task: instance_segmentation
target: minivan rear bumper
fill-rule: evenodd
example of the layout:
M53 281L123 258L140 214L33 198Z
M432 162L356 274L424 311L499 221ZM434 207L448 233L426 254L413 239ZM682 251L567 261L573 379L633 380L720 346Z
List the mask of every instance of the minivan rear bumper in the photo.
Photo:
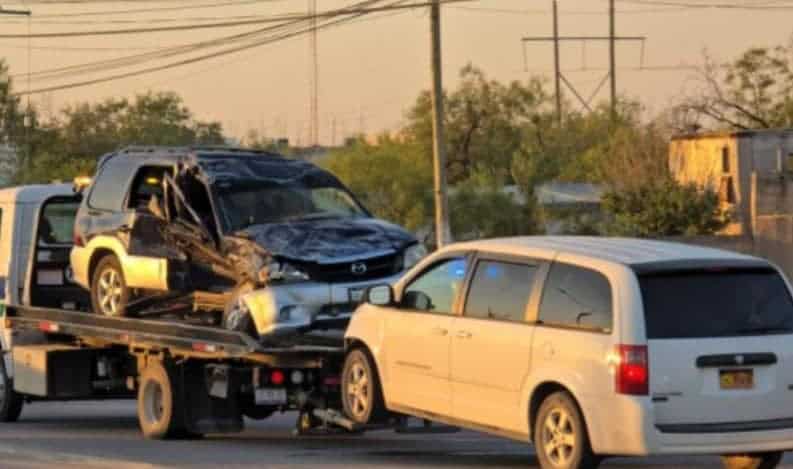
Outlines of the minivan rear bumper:
M793 418L781 418L772 420L748 422L733 422L718 424L656 426L652 403L648 397L614 396L613 405L604 405L590 411L587 416L593 448L598 453L603 454L644 456L648 455L675 454L728 454L787 450L793 449Z

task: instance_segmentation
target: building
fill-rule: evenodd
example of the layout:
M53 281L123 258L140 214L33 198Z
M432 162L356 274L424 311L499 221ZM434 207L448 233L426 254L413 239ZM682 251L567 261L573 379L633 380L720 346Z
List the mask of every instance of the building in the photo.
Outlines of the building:
M759 178L767 180L769 176L781 175L793 171L793 129L770 129L762 130L689 134L674 137L670 144L669 163L672 174L679 182L688 183L693 182L716 191L724 208L732 212L731 222L722 233L732 235L751 234L752 173L756 172Z

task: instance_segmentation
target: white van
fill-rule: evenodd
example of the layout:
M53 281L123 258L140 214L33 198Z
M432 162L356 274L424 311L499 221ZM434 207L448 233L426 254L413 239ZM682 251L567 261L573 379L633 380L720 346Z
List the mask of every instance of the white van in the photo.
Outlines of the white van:
M342 378L342 398L346 414L359 424L369 423L397 412L534 443L542 468L593 468L606 455L721 454L727 467L769 468L777 466L784 451L793 448L793 301L788 283L778 269L762 259L719 250L650 240L576 237L528 237L461 243L439 250L411 270L393 288L385 285L370 289L346 332L347 353Z
M13 333L4 327L5 304L30 305L88 311L88 295L73 282L69 264L69 254L72 244L74 219L81 199L73 190L71 184L51 184L22 186L0 190L0 352L4 356L0 363L0 422L17 420L22 407L21 399L12 390L13 369L10 351L13 344L20 345L37 341L38 337ZM38 258L34 268L29 267L31 243L35 240L38 245Z

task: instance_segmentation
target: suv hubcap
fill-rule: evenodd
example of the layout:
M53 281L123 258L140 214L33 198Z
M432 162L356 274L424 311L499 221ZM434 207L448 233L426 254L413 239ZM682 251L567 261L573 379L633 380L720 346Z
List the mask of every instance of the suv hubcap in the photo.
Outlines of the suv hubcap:
M105 315L116 316L118 312L122 294L122 285L120 275L116 270L111 268L106 270L101 273L98 284L98 297L100 308Z
M545 420L542 432L542 437L543 449L547 457L555 466L566 467L572 458L575 447L575 432L572 425L572 420L570 414L564 409L558 408L551 411L547 416Z
M355 417L361 417L365 415L369 407L370 383L366 370L360 362L355 362L351 367L347 382L347 397L350 408Z

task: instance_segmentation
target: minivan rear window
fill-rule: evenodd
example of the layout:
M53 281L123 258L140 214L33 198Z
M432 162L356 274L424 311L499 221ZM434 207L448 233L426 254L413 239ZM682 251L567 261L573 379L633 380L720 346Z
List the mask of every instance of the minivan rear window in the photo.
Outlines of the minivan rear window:
M644 306L647 339L731 337L793 333L793 301L782 277L773 268L740 268L742 269L699 270L668 272L640 275L639 279Z

